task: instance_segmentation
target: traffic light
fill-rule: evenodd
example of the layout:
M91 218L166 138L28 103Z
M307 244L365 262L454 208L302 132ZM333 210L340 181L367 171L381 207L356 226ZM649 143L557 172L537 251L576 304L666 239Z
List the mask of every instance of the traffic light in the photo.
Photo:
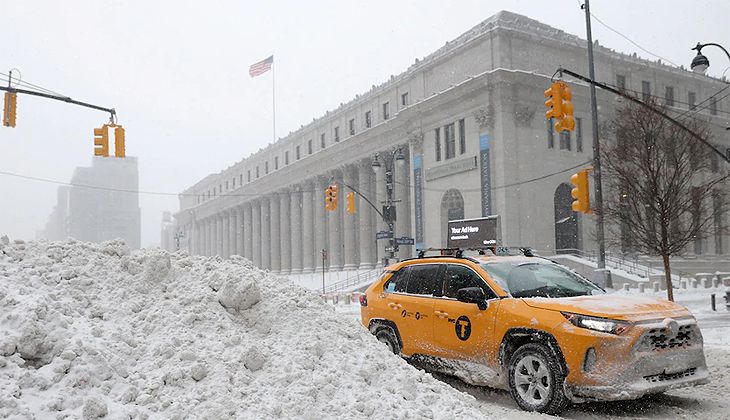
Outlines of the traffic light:
M17 97L17 93L5 92L4 106L3 111L3 125L9 127L16 127L16 119Z
M573 114L572 94L568 85L563 82L559 82L560 97L562 102L561 107L561 112L565 115L559 119L555 126L557 132L562 132L563 130L574 131L575 127L575 121Z
M115 157L121 158L126 157L125 152L125 129L121 126L117 126L115 129Z
M547 119L554 118L558 121L562 119L564 115L562 107L563 104L561 94L562 96L562 91L559 84L561 82L554 82L551 88L545 91L544 96L550 98L545 102L545 106L549 109L546 113Z
M337 204L338 200L337 195L337 188L338 190L337 184L331 184L326 191L326 210L333 211L337 209Z
M590 210L588 173L586 168L571 176L571 183L577 187L571 190L572 197L578 199L572 202L572 209L577 212L592 213Z
M109 126L105 124L102 128L94 128L94 142L95 146L100 146L94 148L94 155L108 157L109 155L109 147L108 143L109 141L107 127Z
M356 209L355 204L355 196L354 192L351 192L346 195L347 200L347 213L350 214L354 214Z

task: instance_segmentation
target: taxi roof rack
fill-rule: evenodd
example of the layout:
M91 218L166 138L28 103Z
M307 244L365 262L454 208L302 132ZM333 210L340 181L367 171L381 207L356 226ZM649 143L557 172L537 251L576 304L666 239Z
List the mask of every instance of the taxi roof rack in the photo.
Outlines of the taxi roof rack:
M464 251L477 251L481 255L487 255L486 252L490 250L493 255L511 255L509 251L517 250L523 255L527 257L532 257L536 256L530 247L515 247L493 246L488 247L450 248L429 248L419 249L417 252L417 258L424 258L427 251L428 252L440 252L442 256L453 256L457 258L463 258Z

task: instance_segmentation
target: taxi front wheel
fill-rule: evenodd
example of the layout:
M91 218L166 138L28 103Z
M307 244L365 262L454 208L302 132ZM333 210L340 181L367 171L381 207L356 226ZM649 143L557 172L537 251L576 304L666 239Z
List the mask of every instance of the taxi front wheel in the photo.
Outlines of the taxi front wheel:
M542 413L557 414L568 404L568 400L563 391L564 378L561 373L561 369L555 356L546 346L535 343L528 343L519 348L510 359L509 370L509 380L510 392L513 398L521 408L527 411L534 411Z
M399 354L401 350L396 337L391 328L387 327L383 327L378 330L375 335L377 340L387 345L389 350L395 354Z

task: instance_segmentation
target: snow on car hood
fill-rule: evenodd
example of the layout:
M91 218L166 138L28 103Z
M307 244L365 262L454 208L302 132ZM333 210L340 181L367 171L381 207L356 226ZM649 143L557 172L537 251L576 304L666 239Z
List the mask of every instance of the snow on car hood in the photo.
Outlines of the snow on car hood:
M605 294L607 295L585 296L562 298L535 298L523 299L526 304L532 307L558 311L563 311L594 316L639 321L637 320L658 319L669 317L678 317L692 315L689 311L681 305L667 300L650 297L635 296L620 294Z

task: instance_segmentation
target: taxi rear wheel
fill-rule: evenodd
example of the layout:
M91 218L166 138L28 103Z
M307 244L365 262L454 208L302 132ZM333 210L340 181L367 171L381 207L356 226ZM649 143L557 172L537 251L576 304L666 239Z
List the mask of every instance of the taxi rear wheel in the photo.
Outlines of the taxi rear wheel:
M568 404L568 400L563 391L564 378L556 357L550 349L543 345L535 343L528 343L519 348L510 359L509 370L509 380L510 392L513 398L521 408L527 411L534 411L542 413L557 414Z
M383 327L378 330L375 335L377 340L387 345L388 349L395 354L399 354L401 350L396 337L391 328L387 327Z

